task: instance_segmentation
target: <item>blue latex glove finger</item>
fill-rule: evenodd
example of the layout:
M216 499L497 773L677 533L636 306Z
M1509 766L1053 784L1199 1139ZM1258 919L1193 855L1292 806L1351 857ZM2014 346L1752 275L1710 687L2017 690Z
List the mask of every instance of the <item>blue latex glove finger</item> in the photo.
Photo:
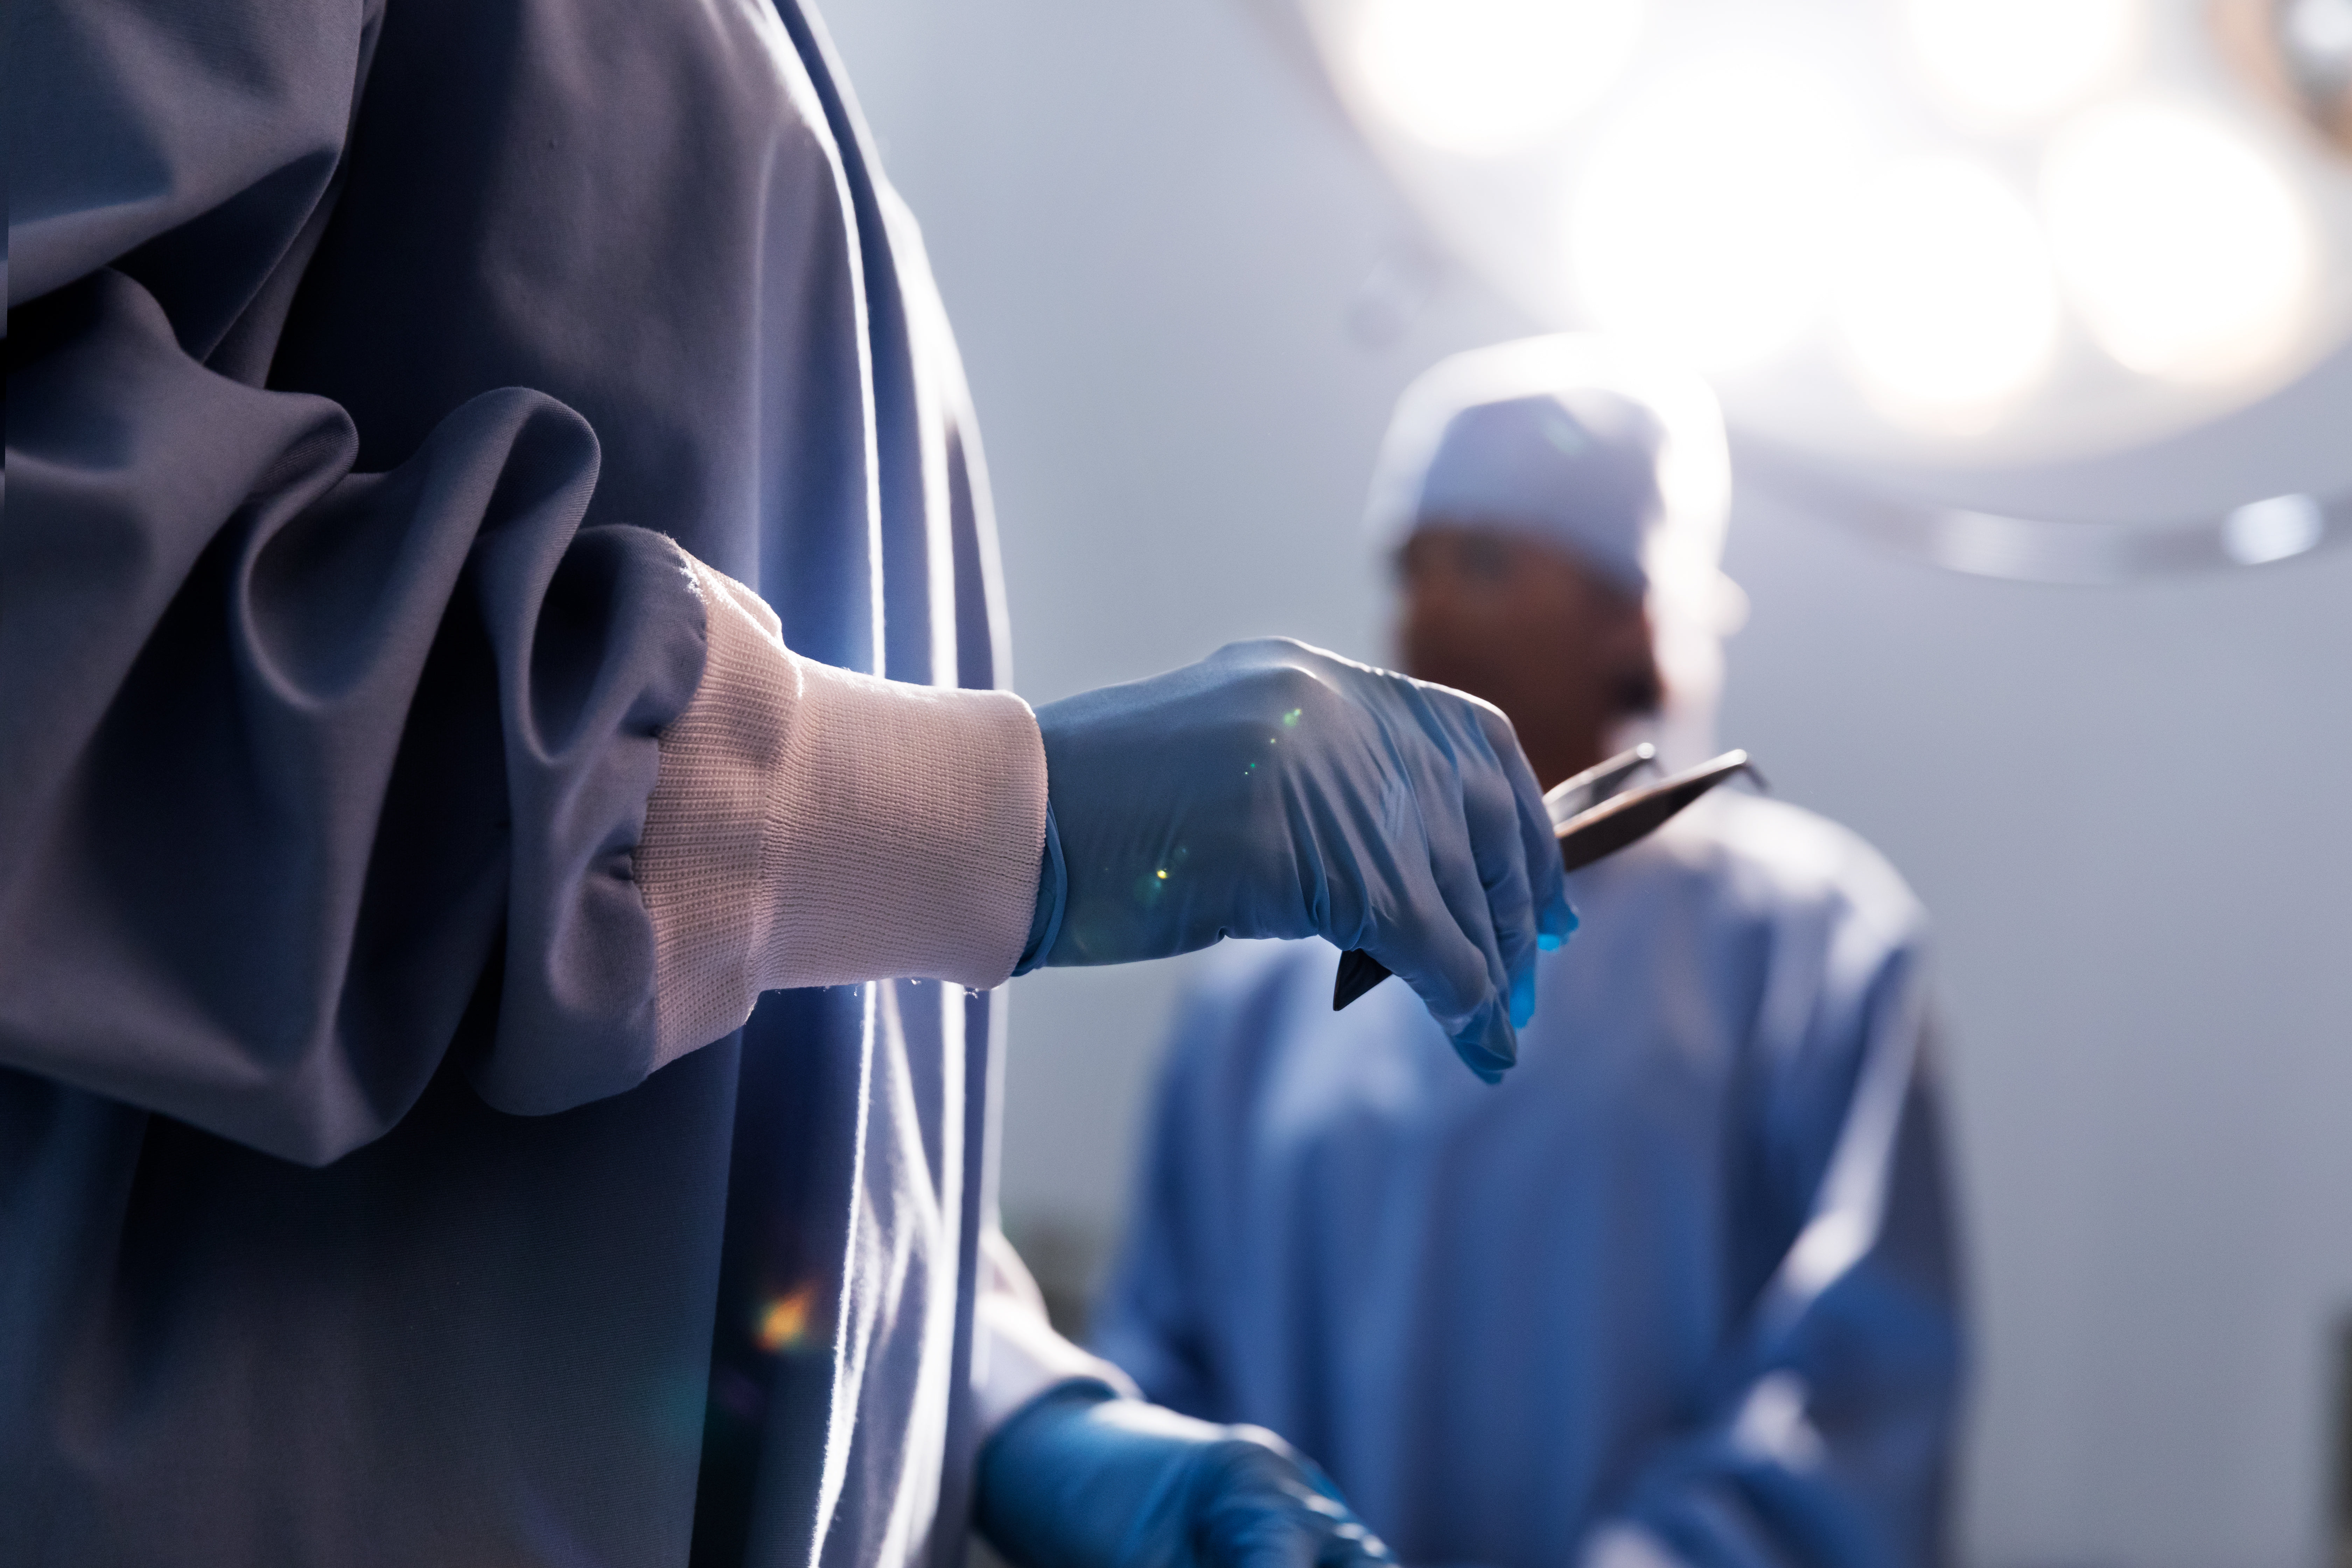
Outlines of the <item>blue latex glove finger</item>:
M1457 953L1454 943L1446 943L1439 956L1451 960L1430 973L1409 945L1391 957L1392 934L1382 932L1361 944L1423 995L1467 1065L1491 1082L1516 1062L1516 1035L1508 1007L1510 979L1497 927L1514 917L1526 924L1526 943L1531 950L1535 934L1521 873L1516 897L1507 881L1499 889L1488 883L1496 826L1491 799L1482 800L1478 790L1465 785L1456 810L1431 824L1428 877L1475 960L1465 973L1468 953ZM1506 834L1512 858L1517 858L1516 829Z
M1531 1021L1536 1003L1536 961L1545 945L1556 947L1575 926L1543 794L1504 713L1486 701L1443 687L1423 686L1424 700L1442 709L1444 744L1467 763L1460 770L1461 816L1465 830L1458 846L1433 848L1432 868L1449 910L1486 961L1491 994L1465 1022L1449 1029L1458 1054L1480 1076L1493 1082L1516 1061L1516 1029Z
M1405 820L1390 802L1373 859L1402 912L1421 914L1420 921L1381 920L1377 904L1364 934L1343 945L1363 947L1418 994L1472 1069L1491 1082L1516 1061L1516 1043L1505 1008L1508 976L1501 960L1495 908L1481 868L1491 858L1496 822L1490 803L1475 786L1499 770L1484 746L1460 693L1416 684L1403 691L1405 708L1444 767L1421 769L1411 792L1416 809Z
M1539 782L1520 751L1507 717L1490 704L1477 703L1477 717L1510 784L1513 810L1523 849L1527 875L1526 896L1532 908L1535 936L1532 945L1521 946L1519 939L1524 927L1517 921L1498 921L1510 981L1513 1024L1524 1028L1534 1012L1536 963L1538 952L1558 949L1576 929L1577 918L1568 900L1556 837Z
M1482 749L1486 766L1464 772L1464 812L1469 824L1479 896L1483 901L1487 951L1496 993L1508 1000L1510 1021L1516 1028L1531 1017L1538 931L1531 880L1542 860L1530 861L1522 827L1519 798L1507 758L1526 770L1506 721L1500 726L1505 749L1498 752L1486 721L1503 718L1485 703L1463 695L1472 743ZM1520 1006L1522 989L1528 1006L1524 1016Z
M1240 1440L1227 1442L1203 1462L1205 1475L1195 1513L1195 1534L1201 1561L1243 1568L1342 1568L1350 1564L1389 1564L1394 1561L1385 1545L1352 1514L1320 1471L1275 1435L1259 1427L1231 1428Z
M1426 906L1431 892L1453 921L1458 942L1433 921L1416 926L1376 921L1372 933L1358 942L1415 989L1447 1032L1465 1064L1491 1083L1517 1061L1510 953L1524 950L1529 957L1525 990L1532 1012L1532 958L1537 933L1528 889L1529 874L1512 781L1486 728L1489 717L1496 722L1507 753L1532 780L1506 719L1489 704L1451 689L1381 673L1427 746L1422 752L1391 742L1397 766L1412 780L1425 863L1403 868L1399 883L1417 895L1404 907ZM1411 842L1411 832L1391 825L1388 836L1392 844Z
M1031 962L1057 965L1129 962L1187 952L1225 937L1326 937L1339 946L1365 948L1415 989L1474 1068L1491 1078L1516 1058L1512 1016L1531 1010L1534 947L1570 926L1538 791L1505 720L1486 703L1284 639L1232 645L1197 666L1050 704L1038 711L1063 876L1044 878Z
M1218 1426L1112 1394L1099 1384L1075 1383L1049 1391L1012 1416L982 1447L975 1499L975 1524L991 1544L1018 1568L1340 1568L1394 1563L1387 1549L1349 1512L1322 1474L1276 1436L1258 1428Z
M1580 923L1568 899L1565 873L1560 864L1557 837L1540 784L1517 742L1516 733L1505 713L1491 704L1472 698L1493 752L1508 775L1530 879L1529 894L1535 905L1538 949L1549 952L1562 946Z

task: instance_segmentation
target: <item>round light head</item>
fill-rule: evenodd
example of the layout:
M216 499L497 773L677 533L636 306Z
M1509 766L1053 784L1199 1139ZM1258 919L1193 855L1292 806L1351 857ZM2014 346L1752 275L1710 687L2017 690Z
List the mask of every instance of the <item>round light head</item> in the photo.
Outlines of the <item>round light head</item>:
M1974 127L2003 131L2034 124L2082 103L2125 76L2140 47L2142 22L2138 0L1905 0L1902 10L1906 38L1916 67L1934 98L1946 112Z
M1601 329L1679 359L1709 377L1735 427L1789 452L1910 472L1938 491L1965 477L2101 460L2242 412L2315 375L2352 338L2352 175L2332 146L2352 109L2352 0L1642 0L1637 28L1605 0L1297 0L1348 109L1436 234L1538 324ZM2271 488L2333 495L2336 484L2296 471ZM1601 39L1580 67L1570 33Z
M1622 117L1594 146L1570 201L1567 249L1578 293L1601 327L1667 349L1704 372L1731 372L1768 357L1801 336L1821 315L1859 165L1860 132L1837 93L1812 74L1768 57L1712 61L1661 84Z
M1614 81L1633 50L1640 31L1643 0L1358 0L1342 24L1360 88L1380 111L1430 146L1461 153L1493 154L1522 146L1590 105Z
M2308 219L2276 164L2219 117L2176 104L2142 100L2092 110L2061 128L2048 153L2042 176L2042 205L2060 274L2094 338L2118 363L2144 374L2179 382L2225 382L2270 366L2302 326L2315 268Z
M1984 426L2046 374L2059 327L2059 300L2039 228L2024 202L1993 170L1971 159L1942 157L1890 162L1868 181L1849 229L1837 314L1842 341L1861 379L1885 414L1900 422L1954 431Z

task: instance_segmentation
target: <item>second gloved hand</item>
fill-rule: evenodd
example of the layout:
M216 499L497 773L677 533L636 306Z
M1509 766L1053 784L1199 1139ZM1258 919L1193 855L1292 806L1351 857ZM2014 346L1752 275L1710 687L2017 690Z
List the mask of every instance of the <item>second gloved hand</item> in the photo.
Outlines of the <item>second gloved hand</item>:
M1561 941L1575 926L1542 794L1503 713L1480 700L1280 638L1230 645L1196 666L1051 703L1037 711L1047 763L1049 800L1066 888L1057 926L1045 915L1055 874L1050 854L1034 966L1114 963L1181 953L1225 938L1326 938L1341 948L1363 948L1414 988L1473 1069L1492 1079L1516 1060L1515 1027L1533 1013L1536 951Z
M1216 1426L1135 1399L1115 1397L1100 1384L1078 1382L1050 1390L1009 1418L981 1451L974 1524L993 1547L1019 1568L1394 1568L1393 1557L1341 1502L1327 1479L1278 1437L1260 1428Z

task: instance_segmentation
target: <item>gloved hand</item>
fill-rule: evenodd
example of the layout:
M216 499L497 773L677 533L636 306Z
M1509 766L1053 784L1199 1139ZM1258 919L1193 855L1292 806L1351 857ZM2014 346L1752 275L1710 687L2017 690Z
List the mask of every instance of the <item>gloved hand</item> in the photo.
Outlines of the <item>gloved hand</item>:
M1395 1563L1390 1551L1354 1517L1319 1470L1272 1433L1255 1427L1215 1426L1130 1398L1116 1397L1099 1383L1076 1382L1049 1390L1013 1415L984 1446L980 1459L974 1521L982 1536L1016 1568L1301 1568Z
M1196 666L1051 703L1036 712L1047 759L1051 837L1029 967L1121 963L1188 952L1224 937L1326 938L1343 949L1362 947L1416 990L1472 1068L1491 1080L1516 1060L1516 1027L1533 1015L1537 949L1557 946L1576 925L1541 791L1502 712L1467 695L1351 662L1286 638L1231 644ZM1053 925L1056 851L1066 888Z

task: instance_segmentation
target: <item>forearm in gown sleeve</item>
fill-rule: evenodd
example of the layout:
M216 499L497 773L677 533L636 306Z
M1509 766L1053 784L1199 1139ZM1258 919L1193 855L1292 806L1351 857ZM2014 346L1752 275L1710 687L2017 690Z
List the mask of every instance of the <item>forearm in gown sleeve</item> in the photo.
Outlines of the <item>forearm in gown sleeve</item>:
M13 30L7 124L18 159L12 195L6 510L0 518L0 1064L51 1077L300 1162L326 1163L394 1124L452 1052L488 1103L511 1112L551 1112L627 1089L691 1042L660 1028L673 985L636 865L650 795L671 763L662 740L702 691L709 617L695 565L656 531L579 526L598 467L596 438L571 409L530 390L494 391L453 409L398 468L357 475L351 418L328 400L257 387L271 318L325 209L368 23L362 7L265 4L58 6L29 0ZM1029 784L1005 819L1043 818L1042 752ZM1035 879L1034 843L1014 922L1024 932ZM879 725L903 742L926 727Z
M843 673L789 655L764 605L653 531L576 527L596 470L594 438L569 410L526 391L485 395L449 416L417 456L389 475L352 475L351 426L333 405L228 383L185 359L149 295L105 273L44 310L45 342L18 341L9 454L14 492L0 551L0 714L9 760L0 801L0 1060L171 1114L289 1158L324 1162L383 1131L414 1101L475 1003L490 1021L467 1069L489 1102L515 1112L553 1111L614 1092L740 1025L761 989L909 974L990 986L1009 973L1029 926L1044 826L1045 759L1028 708L1010 693L938 691Z
M367 7L308 0L26 0L11 10L7 506L0 525L0 1063L156 1110L289 1159L325 1163L395 1123L453 1048L493 1104L547 1110L626 1088L653 1065L653 933L628 859L658 766L656 731L686 707L701 673L705 618L674 545L650 531L578 529L597 471L598 442L580 417L549 396L510 388L457 405L392 472L357 475L352 421L334 403L260 385L304 257L326 218L372 19Z
M352 426L334 405L231 382L188 358L152 294L119 272L102 271L16 311L11 341L8 503L0 559L0 1061L167 1113L287 1158L322 1163L382 1132L413 1103L478 1000L466 1067L488 1100L509 1110L550 1111L627 1088L654 1067L654 933L630 866L665 725L687 707L704 665L705 616L675 544L646 530L577 528L597 469L597 442L575 414L525 390L486 395L450 413L412 459L385 475L352 474Z

